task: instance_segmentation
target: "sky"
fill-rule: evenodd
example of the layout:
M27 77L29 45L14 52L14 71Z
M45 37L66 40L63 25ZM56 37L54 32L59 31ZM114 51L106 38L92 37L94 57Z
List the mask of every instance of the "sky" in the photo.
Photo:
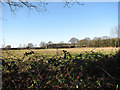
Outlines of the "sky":
M70 5L70 7L64 7L64 3L62 2L49 2L47 6L46 5L47 11L45 12L41 13L34 10L30 10L27 8L17 8L15 12L15 14L10 11L9 6L6 5L2 6L2 37L5 44L8 45L8 44L12 46L13 47L19 47L19 44L26 45L29 43L33 43L35 45L39 46L40 42L44 41L45 42L51 41L54 43L60 43L58 42L63 41L66 43L73 37L74 37L80 40L86 38L84 37L88 37L92 39L95 37L110 36L111 29L118 25L118 3L116 2L82 2L86 5L81 5L73 4L75 5Z

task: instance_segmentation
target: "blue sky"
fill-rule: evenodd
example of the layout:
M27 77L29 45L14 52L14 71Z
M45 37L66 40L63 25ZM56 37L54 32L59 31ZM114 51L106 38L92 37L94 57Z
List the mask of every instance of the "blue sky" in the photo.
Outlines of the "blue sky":
M60 2L55 3L56 2L51 3L48 3L47 7L48 11L44 13L39 13L34 10L29 11L27 8L25 8L17 9L15 13L17 14L15 16L10 10L8 6L6 5L2 7L2 36L4 39L6 45L10 44L13 47L18 47L20 43L21 45L31 43L39 45L41 41L45 41L47 43L48 41L52 41L54 43L58 43L61 41L63 41L67 43L72 37L75 37L79 39L83 39L86 37L90 37L91 39L94 37L110 36L111 29L118 25L118 3L116 2L110 2L106 3L100 2L97 3L93 2L87 2L83 3L86 4L82 6L75 4L76 5L71 5L70 8L64 7L64 3Z

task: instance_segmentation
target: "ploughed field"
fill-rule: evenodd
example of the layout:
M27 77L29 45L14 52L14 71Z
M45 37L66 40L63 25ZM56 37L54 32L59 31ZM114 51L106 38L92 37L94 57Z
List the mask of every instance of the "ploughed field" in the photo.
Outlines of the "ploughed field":
M2 88L5 89L24 88L22 89L29 88L79 88L120 88L120 62L119 57L120 59L120 53L118 49L119 48L107 47L105 48L79 48L59 49L41 49L35 50L37 49L27 50L3 50L1 60L2 58Z

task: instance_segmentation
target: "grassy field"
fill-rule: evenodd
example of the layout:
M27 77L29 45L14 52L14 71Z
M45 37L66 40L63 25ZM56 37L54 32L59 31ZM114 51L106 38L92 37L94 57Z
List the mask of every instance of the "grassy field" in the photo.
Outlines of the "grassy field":
M35 55L40 56L44 55L42 56L48 57L52 57L56 55L63 56L63 50L65 50L69 52L70 52L71 55L76 55L81 53L90 52L91 52L91 51L100 53L105 54L115 54L116 52L117 50L118 52L118 48L109 47L97 48L89 48L85 47L87 48L69 48L55 49L33 49L27 50L29 49L21 50L7 50L7 53L6 50L3 50L2 52L2 56L3 58L7 58L22 59L24 57L24 53L26 52L30 52L31 50L35 52L34 56ZM25 59L28 59L28 57L25 57Z
M90 88L118 88L120 85L120 59L119 61L120 55L118 51L118 48L107 47L105 48L78 48L58 49L41 49L35 50L37 49L27 50L3 50L2 53L2 72L3 74L2 83L3 88L7 89L11 89L24 88L22 89L29 88L69 88L85 88L83 89ZM30 52L34 50L34 54L31 54L26 56L24 52ZM63 50L67 50L64 53Z
M57 51L59 56L60 55L63 53L63 50L66 50L72 54L78 54L83 53L87 51L88 52L92 51L91 50L95 52L100 52L106 54L114 53L119 50L117 49L119 48L108 47L104 47L102 48L69 48L65 49L67 48L57 49L59 50L55 49L35 49L27 50L29 49L21 50L9 50L9 52L15 54L13 55L18 55L18 57L21 56L26 52L28 52L32 50L33 51L37 54L46 55L56 55ZM3 56L7 53L6 52L4 49L2 52Z

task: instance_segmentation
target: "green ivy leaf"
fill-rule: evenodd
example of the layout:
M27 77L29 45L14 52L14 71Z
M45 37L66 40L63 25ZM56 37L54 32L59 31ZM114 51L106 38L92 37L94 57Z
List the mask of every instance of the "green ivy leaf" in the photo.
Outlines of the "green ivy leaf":
M78 88L78 85L76 85L76 88Z

